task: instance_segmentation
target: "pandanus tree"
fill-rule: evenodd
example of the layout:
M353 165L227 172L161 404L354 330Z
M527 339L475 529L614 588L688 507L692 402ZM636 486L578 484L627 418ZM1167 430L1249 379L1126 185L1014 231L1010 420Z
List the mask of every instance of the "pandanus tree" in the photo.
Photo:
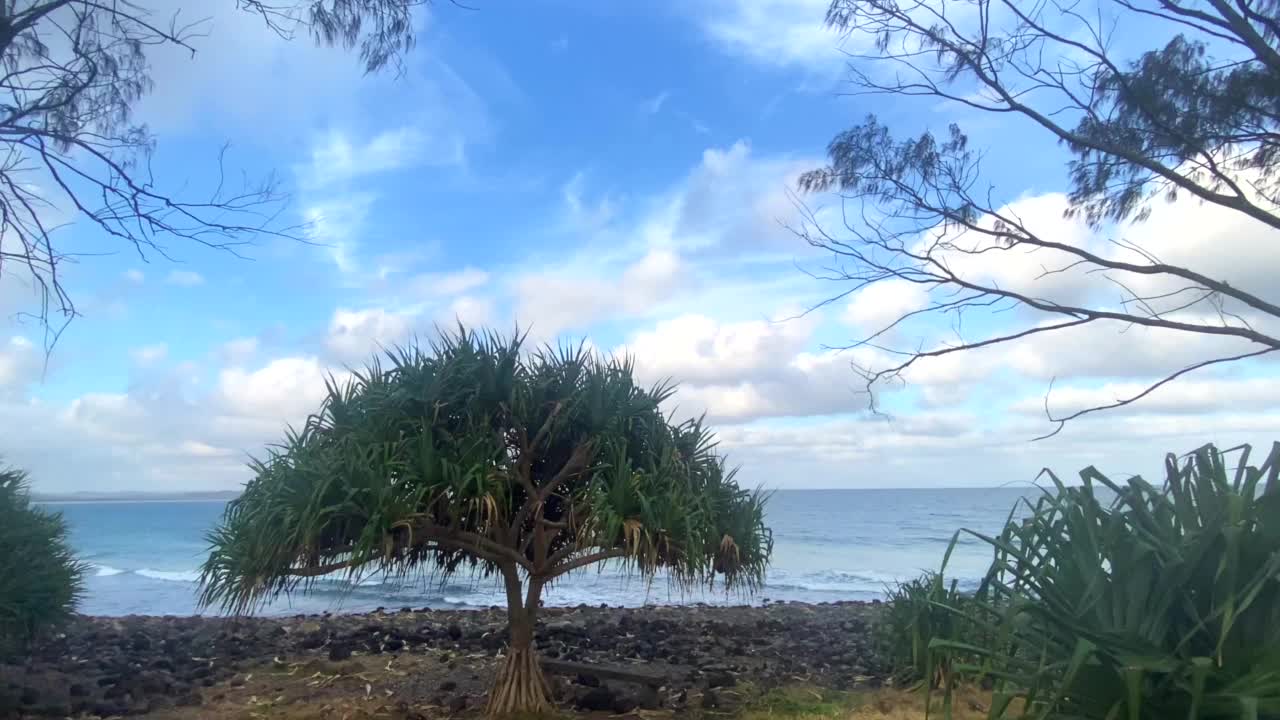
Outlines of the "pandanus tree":
M760 584L773 544L763 521L763 495L739 488L702 421L674 422L660 407L675 391L669 383L646 388L636 382L630 360L599 355L583 347L526 349L521 337L458 330L424 348L414 345L392 350L344 383L331 380L320 410L252 467L255 474L210 537L212 549L202 573L202 602L232 612L250 612L273 597L309 587L319 577L337 573L350 579L365 573L446 577L463 570L500 581L506 592L511 642L489 698L489 714L548 710L550 693L532 642L543 590L570 573L607 560L647 581L661 573L682 590L719 579L725 589L751 590Z

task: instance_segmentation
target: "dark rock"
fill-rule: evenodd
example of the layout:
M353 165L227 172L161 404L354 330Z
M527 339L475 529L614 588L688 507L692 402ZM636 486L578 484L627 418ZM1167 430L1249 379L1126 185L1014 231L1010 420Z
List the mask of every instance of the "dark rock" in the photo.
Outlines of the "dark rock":
M68 694L72 697L85 697L90 694L89 689L84 685L80 683L73 683L68 688Z
M454 714L459 713L466 709L468 702L467 696L459 694L451 698L448 702L446 706L449 712Z
M33 705L38 704L41 698L40 694L35 688L27 687L22 689L19 698L19 702L24 705Z
M636 708L637 704L636 700L629 696L625 695L619 695L615 700L613 707L614 713L622 714L630 712Z
M342 661L351 657L353 652L351 646L345 643L339 643L330 645L328 655L329 661Z
M136 687L147 693L158 694L162 694L166 692L170 684L166 675L158 671L145 671L139 674L136 680Z
M704 709L712 709L720 707L720 699L718 694L712 689L708 689L704 693L701 700L701 707Z
M601 683L599 677L589 674L581 673L576 676L576 682L581 685L589 687L599 687Z
M636 701L641 708L651 710L658 709L661 705L661 699L657 689L651 686L642 686L636 695Z
M317 649L323 646L328 639L322 632L314 632L305 635L299 643L300 648L311 650Z
M612 711L617 701L616 693L607 686L599 686L591 689L577 698L576 705L579 709L590 711Z
M382 642L382 649L388 652L397 652L403 649L406 643L401 639L397 637L389 637Z
M440 685L439 690L442 692L451 692L457 689L457 683L452 680L447 680Z
M92 705L92 714L102 717L111 717L125 715L128 711L128 706L117 702L101 701Z
M448 635L451 640L456 641L461 640L463 636L463 631L460 625L456 623L449 624L447 631Z
M737 677L727 671L718 671L709 675L707 679L707 684L708 688L717 688L734 687L737 683Z

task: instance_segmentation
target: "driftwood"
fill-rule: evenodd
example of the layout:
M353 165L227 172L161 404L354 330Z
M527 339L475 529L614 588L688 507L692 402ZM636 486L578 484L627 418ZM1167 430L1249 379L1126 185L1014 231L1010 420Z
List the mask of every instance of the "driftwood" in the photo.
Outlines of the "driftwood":
M544 658L540 662L544 671L560 674L571 675L575 674L590 675L605 679L629 682L656 688L666 684L670 678L666 672L641 666L624 666L574 662L556 659Z

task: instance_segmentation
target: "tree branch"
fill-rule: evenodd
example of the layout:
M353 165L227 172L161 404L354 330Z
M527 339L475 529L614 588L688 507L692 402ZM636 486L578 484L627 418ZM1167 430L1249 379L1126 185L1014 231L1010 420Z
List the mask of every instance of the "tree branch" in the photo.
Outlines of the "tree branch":
M553 565L549 571L540 575L546 580L552 579L589 565L606 560L626 557L629 553L623 549L614 549L601 551Z

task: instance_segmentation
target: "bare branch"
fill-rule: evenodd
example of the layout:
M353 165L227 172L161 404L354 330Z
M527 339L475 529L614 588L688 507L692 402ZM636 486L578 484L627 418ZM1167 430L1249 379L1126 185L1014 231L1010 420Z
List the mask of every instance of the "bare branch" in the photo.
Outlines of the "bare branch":
M189 243L238 255L237 249L271 237L306 242L299 225L280 221L288 200L272 176L237 189L227 188L222 165L226 148L218 155L218 185L204 198L162 189L150 166L155 139L132 115L137 102L152 90L148 51L165 45L196 53L195 41L208 29L207 21L180 22L180 9L167 16L126 0L51 0L8 4L0 28L0 277L26 279L35 293L38 310L31 314L46 328L46 351L78 312L57 268L67 259L48 219L61 212L85 221L95 231L148 259L152 255L170 258L171 243ZM358 49L368 71L377 70L413 47L415 10L423 0L280 0L279 4L237 0L238 7L259 14L268 26L287 36L289 23L304 24L318 42ZM50 324L53 313L63 317L60 327Z
M1194 7L1168 0L1115 0L1122 17L1084 16L1074 3L1013 0L938 0L901 3L891 0L833 0L827 22L853 37L850 70L853 92L939 99L979 112L1020 116L1071 151L1068 218L1080 216L1092 230L1116 235L1106 249L1045 235L995 198L995 187L983 181L982 158L957 125L944 134L897 139L873 116L836 136L828 146L829 164L800 177L801 192L839 192L843 226L831 224L795 199L805 221L793 231L807 243L830 254L831 262L809 275L839 286L813 310L885 282L907 282L925 291L928 301L837 349L875 348L884 366L860 368L874 410L874 384L900 376L918 360L1002 344L1099 321L1105 321L1252 344L1255 348L1208 363L1243 361L1280 349L1280 303L1193 264L1166 262L1122 235L1160 202L1189 198L1251 218L1269 233L1280 229L1280 58L1280 8L1216 0ZM1134 18L1164 20L1184 33L1134 58L1115 54L1115 29ZM1016 309L1005 329L975 340L960 338L959 327L968 313L1007 314ZM893 344L896 338L930 318L954 325L958 341ZM1021 269L1039 252L1047 259L1021 283L998 282L992 266L1016 261ZM1081 278L1084 288L1071 296L1043 290L1052 278ZM1194 366L1152 384L1151 392ZM1122 292L1118 306L1106 287Z
M1049 408L1050 396L1052 392L1052 382L1045 398L1045 413L1049 420L1056 424L1055 430L1034 439L1038 440L1049 438L1059 433L1066 423L1089 414L1117 408L1132 404L1146 397L1161 387L1191 372L1213 365L1236 362L1247 359L1259 357L1277 351L1276 349L1264 349L1255 351L1203 361L1190 365L1168 375L1139 392L1111 403L1087 408L1056 418Z

